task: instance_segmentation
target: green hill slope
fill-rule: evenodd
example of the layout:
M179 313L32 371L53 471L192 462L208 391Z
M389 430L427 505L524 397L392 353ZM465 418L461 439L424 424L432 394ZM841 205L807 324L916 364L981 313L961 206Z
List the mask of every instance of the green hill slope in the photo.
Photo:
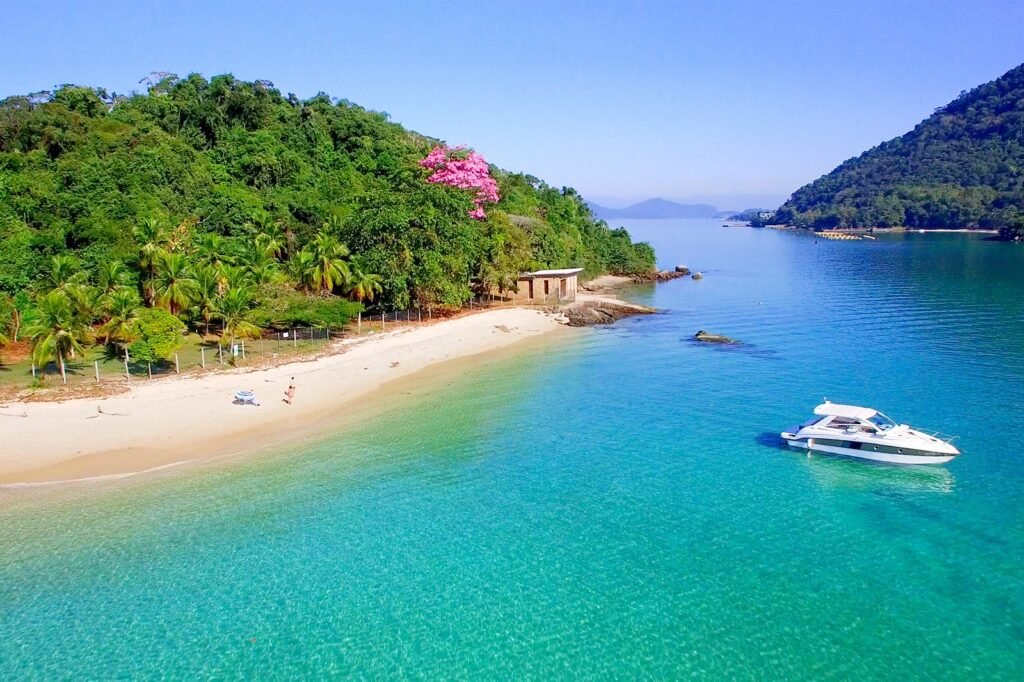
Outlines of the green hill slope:
M847 161L828 174L796 191L779 210L774 221L821 228L904 226L918 228L942 228L1003 227L1017 224L1024 215L1024 64L993 81L966 92L928 117L911 131Z
M49 289L40 283L53 272L53 256L70 256L82 282L98 286L105 267L115 261L125 264L142 296L146 294L142 237L136 229L148 219L161 220L170 236L159 248L184 256L186 265L224 262L246 268L252 285L260 284L269 270L299 289L312 262L299 262L301 253L332 250L334 242L313 243L322 234L348 247L351 264L380 277L379 303L400 308L412 303L458 304L470 297L469 278L481 276L498 282L520 269L581 265L589 272L650 270L654 263L652 249L597 221L573 189L554 189L534 177L492 169L502 200L488 207L486 220L471 219L472 192L426 181L431 172L418 164L438 141L404 129L382 115L322 94L305 100L283 95L268 82L242 82L226 74L207 80L195 74L185 79L166 77L143 94L114 98L102 90L73 86L0 102L0 297ZM276 245L269 260L253 252L257 238ZM346 294L344 286L325 286L337 294Z

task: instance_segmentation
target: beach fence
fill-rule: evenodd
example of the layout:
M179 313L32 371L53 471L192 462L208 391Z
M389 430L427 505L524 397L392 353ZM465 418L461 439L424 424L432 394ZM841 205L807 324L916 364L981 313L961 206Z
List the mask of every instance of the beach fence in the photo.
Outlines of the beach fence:
M196 334L186 335L177 351L167 359L150 362L132 356L130 350L113 346L91 347L67 360L65 368L66 384L70 387L140 380L243 366L257 366L277 363L324 350L330 342L341 337L346 330L312 326L297 327L286 330L267 332L260 338L238 339L203 338ZM58 365L54 361L39 367L29 359L4 365L0 378L0 387L22 388L27 385L56 386L64 384Z
M512 307L526 303L525 296L518 302L512 292L507 292L503 295L476 295L466 301L460 306L441 306L415 305L401 309L370 309L359 314L356 319L345 328L345 334L362 335L385 333L425 324L429 324L468 313L491 309ZM550 303L556 303L557 299L552 299Z
M190 334L183 338L181 346L171 358L154 362L143 361L122 348L112 346L87 348L85 353L69 359L66 365L67 386L80 386L144 380L181 374L206 372L235 367L256 367L276 364L323 351L332 342L348 338L391 332L434 323L469 313L524 304L514 293L475 295L460 306L442 306L414 305L401 309L372 309L364 311L343 328L305 325L267 331L257 338L232 339ZM27 385L59 386L63 384L57 363L51 362L40 368L26 359L12 364L5 364L0 375L0 387L23 388Z

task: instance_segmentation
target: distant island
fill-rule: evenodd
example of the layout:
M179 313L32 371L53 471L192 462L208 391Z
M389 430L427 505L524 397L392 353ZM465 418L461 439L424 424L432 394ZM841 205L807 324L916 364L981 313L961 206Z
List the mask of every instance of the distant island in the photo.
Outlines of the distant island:
M999 228L1003 239L1019 241L1024 237L1024 64L995 80L960 94L955 100L937 110L908 133L884 143L844 163L831 172L797 190L772 218L773 222L820 229L908 227L920 229Z
M607 221L621 219L704 219L722 217L722 212L714 206L707 204L684 204L660 198L653 198L622 208L609 208L588 202L588 206L597 218Z

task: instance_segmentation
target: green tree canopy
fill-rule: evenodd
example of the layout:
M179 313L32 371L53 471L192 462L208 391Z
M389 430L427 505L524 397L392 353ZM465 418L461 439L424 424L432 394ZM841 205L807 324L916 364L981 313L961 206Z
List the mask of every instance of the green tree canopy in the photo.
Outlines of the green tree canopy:
M506 283L521 262L534 267L583 266L588 273L649 269L654 263L649 248L634 244L596 220L572 188L556 189L531 176L490 168L502 200L488 207L486 222L470 218L474 195L468 190L425 182L431 171L418 164L439 141L404 129L383 115L322 94L306 100L283 95L266 81L243 82L227 74L208 79L195 74L180 78L168 74L146 92L112 100L103 90L64 85L45 97L12 97L0 102L0 293L39 289L54 256L74 255L80 272L90 273L105 296L126 281L134 282L147 306L158 305L157 288L166 253L181 254L188 269L207 264L221 273L220 296L227 288L228 266L243 267L248 285L278 281L284 271L311 290L345 292L351 259L340 246L348 247L365 274L379 276L372 304L391 308L420 303L462 304L470 295L470 278L493 271ZM165 280L163 304L181 314L196 306L190 296L168 295ZM107 268L116 261L126 264L128 273L113 273Z
M144 309L129 324L129 335L133 339L128 348L131 357L137 361L152 362L171 359L180 346L186 326L179 318L165 310L158 308Z

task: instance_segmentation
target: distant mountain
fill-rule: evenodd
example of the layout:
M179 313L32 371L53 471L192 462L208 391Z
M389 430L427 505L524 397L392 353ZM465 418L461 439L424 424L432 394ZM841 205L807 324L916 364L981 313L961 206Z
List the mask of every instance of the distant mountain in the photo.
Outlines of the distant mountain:
M830 173L797 190L778 210L774 221L819 228L868 227L960 228L1024 226L1024 64L996 79L961 95L936 111L910 131L845 162Z
M609 208L587 202L597 218L605 220L628 219L668 219L691 218L714 218L720 213L716 207L706 204L683 204L659 198L654 198L634 204L624 208Z

